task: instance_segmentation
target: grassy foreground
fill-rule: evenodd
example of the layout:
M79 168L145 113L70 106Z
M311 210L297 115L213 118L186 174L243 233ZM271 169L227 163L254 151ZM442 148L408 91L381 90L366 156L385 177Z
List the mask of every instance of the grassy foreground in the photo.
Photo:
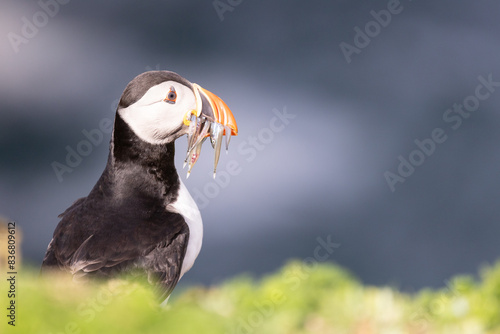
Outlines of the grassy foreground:
M161 309L155 304L153 295L147 284L129 280L115 280L99 284L76 284L64 277L53 277L44 280L38 279L38 271L25 269L17 275L16 290L16 327L8 325L8 282L4 278L0 284L1 318L0 333L198 333L274 333L442 333L500 333L500 262L481 271L479 282L468 276L454 277L445 288L440 290L424 290L415 295L409 295L388 287L375 287L365 286L344 270L334 264L318 264L310 266L298 261L292 261L276 273L258 281L242 276L211 288L193 287L183 291L176 291L165 309Z

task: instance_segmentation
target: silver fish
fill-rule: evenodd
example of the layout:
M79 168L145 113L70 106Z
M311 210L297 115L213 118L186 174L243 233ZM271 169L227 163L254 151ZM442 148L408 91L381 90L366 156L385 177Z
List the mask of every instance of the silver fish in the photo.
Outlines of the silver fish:
M224 127L222 124L218 123L212 123L210 133L210 137L212 145L215 150L214 161L214 169L213 176L215 180L216 173L216 169L218 164L222 142L222 138L224 134Z

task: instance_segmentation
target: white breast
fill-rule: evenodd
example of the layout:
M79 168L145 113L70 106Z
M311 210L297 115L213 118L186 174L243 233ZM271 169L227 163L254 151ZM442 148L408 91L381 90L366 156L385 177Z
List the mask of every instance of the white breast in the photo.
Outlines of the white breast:
M168 205L169 211L173 211L182 215L188 225L190 234L189 235L188 245L181 270L180 277L192 267L200 251L202 245L203 231L203 227L201 215L196 203L181 180L180 181L180 189L176 201Z

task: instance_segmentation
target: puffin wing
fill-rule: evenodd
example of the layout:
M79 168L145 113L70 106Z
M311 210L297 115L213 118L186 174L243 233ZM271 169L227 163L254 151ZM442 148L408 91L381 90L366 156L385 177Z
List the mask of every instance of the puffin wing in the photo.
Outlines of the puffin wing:
M142 269L147 273L149 281L155 285L157 293L162 300L168 297L180 278L181 270L189 239L189 229L182 215L163 210L147 215L138 215L136 210L126 210L94 216L82 214L84 201L79 203L71 210L67 210L55 231L44 260L43 267L59 266L59 268L68 270L77 278L86 276L109 277L115 276L122 272L137 269Z
M187 248L189 237L189 228L185 224L182 229L168 245L160 245L156 248L144 258L144 267L147 268L148 276L149 281L155 285L156 294L161 302L167 299L175 287L180 278L183 261Z

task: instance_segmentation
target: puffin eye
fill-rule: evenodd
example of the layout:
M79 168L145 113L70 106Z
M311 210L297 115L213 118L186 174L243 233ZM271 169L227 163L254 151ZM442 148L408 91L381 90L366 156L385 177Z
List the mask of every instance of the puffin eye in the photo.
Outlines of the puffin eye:
M163 101L168 103L173 104L176 102L177 96L174 86L170 87L170 90L166 97Z

